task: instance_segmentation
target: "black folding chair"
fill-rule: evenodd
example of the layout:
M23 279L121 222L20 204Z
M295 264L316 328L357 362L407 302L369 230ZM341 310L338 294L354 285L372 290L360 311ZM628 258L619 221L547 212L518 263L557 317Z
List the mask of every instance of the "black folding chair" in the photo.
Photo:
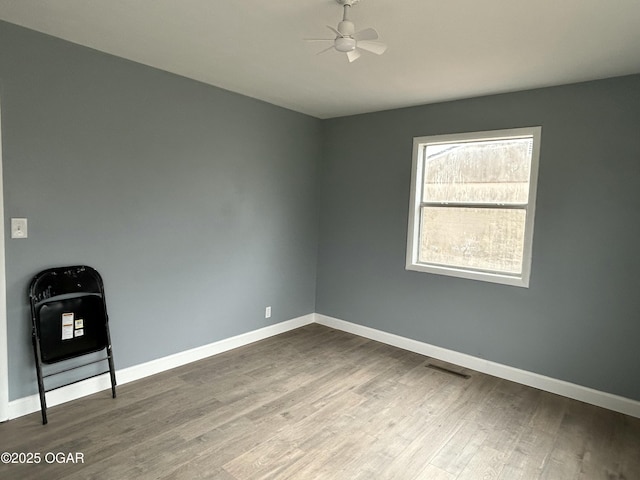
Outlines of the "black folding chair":
M44 270L36 275L31 282L29 289L29 296L32 318L32 336L43 424L47 424L46 392L103 374L110 373L112 397L116 398L116 381L103 282L99 273L89 266L71 266ZM106 361L108 365L107 370L80 378L49 389L45 388L45 379L93 364ZM103 357L81 363L43 375L43 364L51 364L61 362L102 350L106 353Z

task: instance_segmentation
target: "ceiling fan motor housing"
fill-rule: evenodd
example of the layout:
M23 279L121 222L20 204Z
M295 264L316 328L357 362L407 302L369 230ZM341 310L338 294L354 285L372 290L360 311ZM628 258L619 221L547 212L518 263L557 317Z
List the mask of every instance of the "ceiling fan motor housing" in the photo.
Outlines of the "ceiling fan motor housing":
M339 23L337 27L338 33L339 31L342 36L352 36L355 31L355 27L354 23L348 20L344 20L340 22Z

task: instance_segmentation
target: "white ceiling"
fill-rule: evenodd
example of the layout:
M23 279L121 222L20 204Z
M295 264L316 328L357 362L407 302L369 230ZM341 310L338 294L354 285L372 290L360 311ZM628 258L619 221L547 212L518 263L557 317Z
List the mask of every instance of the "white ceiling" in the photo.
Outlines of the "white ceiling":
M151 66L321 118L325 118L615 76L640 72L640 0L362 0L350 10L357 30L374 26L389 49L381 56L366 53L353 64L335 50L316 57L325 44L305 42L304 37L332 37L325 25L337 26L343 10L334 0L0 0L0 19Z

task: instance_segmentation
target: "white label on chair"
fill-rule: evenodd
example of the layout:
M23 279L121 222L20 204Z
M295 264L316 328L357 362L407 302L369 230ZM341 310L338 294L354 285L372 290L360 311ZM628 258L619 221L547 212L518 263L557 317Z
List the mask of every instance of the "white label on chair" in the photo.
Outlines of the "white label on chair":
M75 332L75 337L79 337L84 335L84 330L82 329L76 329Z
M82 329L83 327L83 319L79 319L75 320L75 329Z
M62 340L74 339L74 313L62 313Z

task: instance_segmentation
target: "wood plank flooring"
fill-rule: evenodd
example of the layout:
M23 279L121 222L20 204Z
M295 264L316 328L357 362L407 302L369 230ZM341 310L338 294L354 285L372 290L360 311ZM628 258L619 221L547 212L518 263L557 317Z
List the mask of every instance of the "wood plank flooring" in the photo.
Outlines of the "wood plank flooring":
M640 480L640 420L445 363L339 331L314 324L154 376L118 387L118 398L112 400L108 391L49 409L49 424L42 427L39 412L0 425L0 452L38 452L43 457L40 464L0 464L0 479L209 479L232 480L267 479L405 479L452 480L476 479ZM45 463L47 452L82 453L85 463ZM432 364L469 375L468 379L426 366Z

